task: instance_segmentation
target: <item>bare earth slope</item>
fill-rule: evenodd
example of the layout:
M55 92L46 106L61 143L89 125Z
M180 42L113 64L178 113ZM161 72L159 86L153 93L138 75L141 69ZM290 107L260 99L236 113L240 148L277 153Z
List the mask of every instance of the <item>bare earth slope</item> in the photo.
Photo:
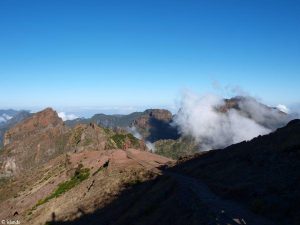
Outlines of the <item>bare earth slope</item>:
M92 213L98 208L107 204L116 198L121 191L128 186L154 178L158 172L158 167L172 162L172 160L143 151L133 149L121 150L96 151L86 151L79 153L71 153L54 159L38 170L29 172L20 179L20 177L7 184L0 190L0 194L12 195L14 193L7 193L7 189L13 186L21 185L22 189L9 198L1 202L0 207L0 218L6 218L17 219L21 221L25 224L44 224L48 221L53 220L53 216L59 220L73 220L81 216L86 213ZM88 175L85 179L76 181L75 177L81 173L82 176ZM69 189L68 185L72 185L73 180L77 184Z

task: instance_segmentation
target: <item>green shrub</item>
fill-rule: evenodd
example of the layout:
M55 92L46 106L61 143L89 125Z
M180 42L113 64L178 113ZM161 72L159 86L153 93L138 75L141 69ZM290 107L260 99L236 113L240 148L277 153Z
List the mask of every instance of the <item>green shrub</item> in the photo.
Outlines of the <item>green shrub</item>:
M103 127L102 129L104 130L105 134L110 135L112 131L108 128Z
M129 133L130 134L116 134L111 137L111 138L116 145L117 148L123 148L123 147L126 142L130 142L130 144L134 147L138 148L139 146L139 140L133 136L133 135Z
M56 198L60 196L74 187L89 177L90 174L90 170L87 168L82 168L82 164L80 164L76 170L74 175L70 180L60 183L55 191L51 194L45 198L38 201L36 205L33 209L45 203L54 198Z
M128 136L126 137L128 137L130 141L133 146L138 148L140 144L138 139L135 137L130 133L126 135Z
M112 136L112 140L116 143L117 148L123 148L123 144L124 144L126 139L126 135L124 134L116 134Z

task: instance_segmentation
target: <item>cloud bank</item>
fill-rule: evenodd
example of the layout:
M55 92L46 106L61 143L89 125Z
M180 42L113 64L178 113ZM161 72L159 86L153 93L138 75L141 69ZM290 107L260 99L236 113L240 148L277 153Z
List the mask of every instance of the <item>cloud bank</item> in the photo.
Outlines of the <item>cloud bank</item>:
M13 118L13 117L8 115L4 113L4 115L3 113L0 117L0 123L5 122Z
M291 112L290 111L288 107L282 104L279 104L279 106L278 104L276 108L282 112L287 113Z
M63 121L69 120L73 120L78 118L79 117L73 114L68 114L64 112L59 112L58 115Z
M234 102L226 101L222 98L215 95L211 95L199 96L191 92L184 92L180 105L180 109L178 113L175 117L175 123L179 128L180 132L184 135L193 136L200 146L200 150L207 150L221 148L246 140L250 140L256 136L268 134L277 128L285 125L291 118L286 114L274 108L268 107L259 103L254 99L250 97L238 97L235 105Z

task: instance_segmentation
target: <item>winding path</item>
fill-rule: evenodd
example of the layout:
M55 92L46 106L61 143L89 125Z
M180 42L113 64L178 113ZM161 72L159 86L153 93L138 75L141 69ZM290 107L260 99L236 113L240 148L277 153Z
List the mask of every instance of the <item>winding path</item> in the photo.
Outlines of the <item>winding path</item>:
M230 225L228 224L235 225L275 225L274 223L267 220L253 213L238 203L223 199L210 191L206 184L194 178L183 175L177 173L169 172L162 172L166 175L171 177L176 180L179 186L181 194L180 200L188 206L192 202L190 198L197 199L199 202L207 207L209 211L213 213L215 217L216 221L211 224Z

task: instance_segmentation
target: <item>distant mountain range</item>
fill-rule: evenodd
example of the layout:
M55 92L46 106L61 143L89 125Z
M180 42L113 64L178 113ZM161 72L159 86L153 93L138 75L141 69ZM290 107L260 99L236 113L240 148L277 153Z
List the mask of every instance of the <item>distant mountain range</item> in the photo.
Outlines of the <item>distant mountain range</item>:
M170 139L175 140L179 138L180 136L176 127L177 126L172 125L173 117L172 113L170 111L163 109L148 109L143 112L136 112L126 115L113 115L97 114L92 117L88 119L83 118L79 118L74 120L65 121L65 124L72 127L79 124L85 124L94 123L100 126L108 128L117 129L124 129L133 134L137 137L144 140L144 141L153 143L159 140Z
M69 120L65 121L65 124L69 126L74 126L78 124L85 124L94 123L101 126L109 128L117 128L115 127L125 128L130 126L134 120L143 115L143 112L136 112L126 115L112 115L100 114L96 114L92 117L87 119L85 118L78 118L73 120Z
M5 123L12 118L17 114L19 113L19 111L11 109L7 109L9 110L0 110L0 124L4 124Z
M3 140L5 132L28 117L33 116L31 115L33 114L28 111L22 110L18 111L9 109L11 110L0 110L0 148L3 144Z
M142 112L136 112L126 115L116 115L96 114L90 118L79 118L72 120L68 120L63 123L69 127L74 127L80 124L96 124L99 126L116 130L121 130L132 133L136 137L148 143L148 147L162 155L176 159L193 154L198 151L200 147L193 137L183 135L180 131L179 127L173 122L176 115L172 115L170 111L163 109L149 109ZM244 97L236 97L229 99L225 99L225 103L217 108L218 111L225 114L232 109L234 109L244 116L269 129L274 130L285 125L291 119L286 113L282 112L275 108L269 107L258 102L253 99L249 99ZM3 143L3 138L6 131L25 119L33 115L27 111L5 110L0 110L0 115L7 119L0 124L0 147Z

